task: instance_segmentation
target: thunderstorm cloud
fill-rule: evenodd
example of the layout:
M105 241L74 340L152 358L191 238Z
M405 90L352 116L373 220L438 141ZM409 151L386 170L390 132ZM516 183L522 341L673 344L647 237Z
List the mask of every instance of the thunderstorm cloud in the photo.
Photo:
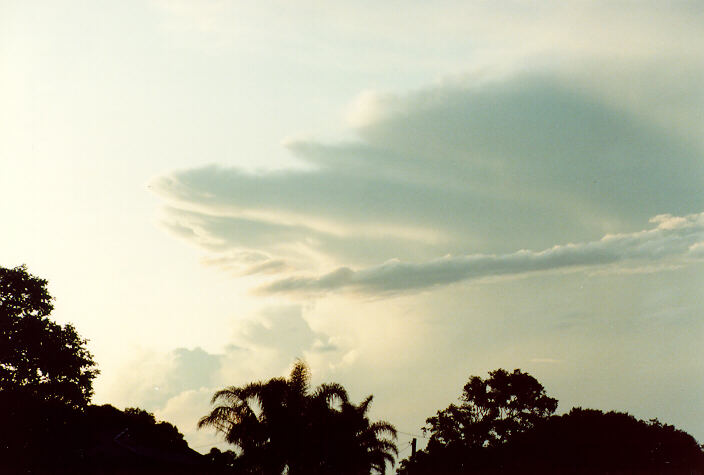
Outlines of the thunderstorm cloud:
M304 165L289 169L254 172L216 165L176 172L153 180L152 187L166 201L162 222L171 232L209 251L207 260L241 275L258 275L274 279L262 288L267 292L351 288L366 292L410 291L463 280L559 268L599 265L684 255L681 246L700 232L692 215L704 210L704 162L701 147L639 113L609 104L604 98L548 74L520 74L481 78L472 77L443 83L404 95L364 93L351 105L348 116L358 140L328 144L309 140L288 141L288 151ZM659 228L640 232L649 218L666 214L682 217L690 225L677 231ZM688 238L676 234L689 229Z

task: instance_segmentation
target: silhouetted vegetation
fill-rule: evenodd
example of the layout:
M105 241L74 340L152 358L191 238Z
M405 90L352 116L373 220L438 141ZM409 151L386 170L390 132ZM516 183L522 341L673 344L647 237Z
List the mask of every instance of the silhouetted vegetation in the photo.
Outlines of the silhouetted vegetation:
M673 427L654 420L648 422L639 420L628 414L619 412L604 412L591 409L574 408L567 414L549 418L531 430L514 439L506 448L503 465L515 469L530 467L535 473L577 471L597 473L611 472L672 473L704 473L704 454L694 438L688 434Z
M173 425L155 420L153 414L134 408L121 411L111 406L96 406L88 404L92 393L92 382L98 371L91 355L86 348L86 340L79 336L71 324L61 326L47 318L53 309L52 298L46 288L47 282L28 273L25 266L11 269L0 267L0 411L0 473L181 473L206 472L200 468L206 463L205 458L189 449L183 437Z
M107 474L138 473L185 473L202 472L207 463L203 456L191 450L177 429L169 423L156 421L153 415L145 411L133 408L122 411L108 405L99 406L91 405L78 409L52 401L30 398L13 391L0 391L0 406L3 412L3 420L0 426L0 473L103 473Z
M98 373L91 354L85 349L86 341L79 336L72 325L60 325L47 318L53 309L52 299L46 288L47 282L28 273L25 266L11 269L0 267L0 390L18 391L28 396L46 400L52 400L75 407L81 407L88 403L92 394L92 381Z
M452 405L426 420L427 425L423 430L430 435L427 448L402 461L397 473L403 475L488 473L704 473L704 453L692 436L655 420L648 422L638 420L628 414L576 408L568 414L559 416L551 415L557 407L557 401L546 396L543 387L531 376L516 369L512 374L500 369L490 373L490 377L485 380L475 376L465 385L459 406Z
M382 473L397 453L395 428L385 421L372 422L367 415L373 396L353 405L344 387L332 382L311 389L309 368L298 360L288 377L221 389L213 397L214 409L199 421L199 427L215 427L235 449L224 451L214 448L205 456L191 450L177 428L142 409L130 408L121 411L109 405L89 405L97 369L83 339L70 324L61 326L48 318L53 308L46 281L31 275L24 266L0 270L0 474L157 474L216 473L313 475ZM528 373L499 369L489 373L489 378L471 377L463 389L459 404L452 404L427 419L423 430L429 437L427 448L402 461L397 473L405 475L480 473L624 473L704 474L704 452L691 435L656 420L641 421L628 414L576 408L564 415L554 416L558 400L547 396L542 385Z
M214 472L219 473L239 473L238 466L241 461L238 458L237 453L231 450L222 451L215 447L214 446L206 456Z
M472 449L499 445L514 435L533 427L538 421L555 412L557 405L557 400L547 396L542 385L530 375L517 370L512 373L500 369L490 373L490 378L484 379L474 376L466 384L460 397L461 402L459 406L452 404L432 417L427 419L428 426L424 429L430 436L429 445L449 448L453 450L464 448Z
M306 365L298 360L288 378L274 378L266 382L254 382L242 387L229 387L214 394L212 401L220 404L199 422L199 427L213 427L224 435L226 440L238 448L239 453L231 465L243 473L272 474L368 474L372 472L384 473L386 462L394 462L396 430L386 422L370 422L366 414L372 400L371 395L359 405L350 403L346 389L335 383L321 385L311 392L309 385L310 375ZM219 454L210 452L215 458Z

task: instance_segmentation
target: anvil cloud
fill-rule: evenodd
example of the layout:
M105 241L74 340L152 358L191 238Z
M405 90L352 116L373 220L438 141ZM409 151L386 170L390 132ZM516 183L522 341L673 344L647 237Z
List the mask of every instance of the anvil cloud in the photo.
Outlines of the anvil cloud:
M650 217L665 214L684 216L704 210L704 163L700 147L639 114L610 105L598 97L545 73L447 82L402 96L363 93L349 110L358 141L325 144L314 141L289 140L287 147L304 165L295 169L255 172L217 165L176 172L153 180L152 187L167 202L162 224L174 233L212 252L208 260L245 274L287 274L304 271L326 274L312 280L298 276L281 279L265 288L270 291L306 288L330 289L341 287L383 291L419 288L481 276L578 265L621 260L612 240L527 254L516 249L548 249L560 243L594 241L607 234L637 232ZM449 254L469 257L440 258ZM350 271L360 266L367 270Z
M574 244L560 245L538 252L524 250L502 255L489 255L481 254L444 258L418 264L393 261L377 266L354 271L348 268L341 268L319 277L291 277L271 283L264 288L264 292L327 291L350 289L362 293L389 293L418 290L465 280L477 279L485 277L517 275L530 272L593 267L625 262L643 264L659 263L664 261L696 259L704 245L704 213L681 217L659 215L650 220L658 225L652 229L627 234L608 235L597 241Z

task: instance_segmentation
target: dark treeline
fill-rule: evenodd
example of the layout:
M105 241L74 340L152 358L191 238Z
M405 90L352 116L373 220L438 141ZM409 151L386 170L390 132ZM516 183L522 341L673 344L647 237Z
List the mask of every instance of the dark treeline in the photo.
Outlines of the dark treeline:
M693 437L684 432L654 420L646 422L624 413L574 408L568 414L556 416L557 400L547 396L542 386L535 378L518 370L511 373L501 369L489 373L489 378L472 377L464 387L459 405L452 404L428 419L423 431L430 436L426 449L402 461L397 473L403 475L484 473L488 474L511 473L560 474L566 473L659 474L689 474L704 473L704 453Z
M53 307L46 280L32 276L25 267L0 268L0 474L74 473L79 474L208 474L215 473L315 475L384 473L397 454L395 427L384 421L370 421L368 414L372 396L355 405L343 386L332 382L311 388L309 368L299 360L288 377L224 388L213 395L213 410L200 420L199 427L215 428L233 448L223 451L214 448L205 456L189 448L181 433L172 424L157 421L152 414L137 408L120 410L108 405L99 406L90 404L97 367L83 340L70 324L60 325L48 319ZM548 396L539 382L526 372L495 370L487 378L471 377L464 387L458 404L452 404L428 418L423 429L429 440L426 448L400 462L398 475L481 473L675 473L704 474L704 453L692 436L655 420L642 422L627 414L576 408L564 415L556 416L557 400Z
M47 318L53 309L52 299L46 288L47 282L28 273L25 267L10 269L0 267L0 473L122 474L127 473L208 473L202 467L208 468L207 460L189 448L183 437L173 425L155 420L152 414L136 408L121 411L109 405L99 406L90 404L93 380L98 373L93 357L86 348L86 340L80 337L71 325L60 325Z
M0 428L0 473L105 474L127 474L156 473L163 474L208 473L209 464L200 454L190 449L179 431L169 423L156 421L153 415L140 409L131 408L121 411L109 405L88 405L82 408L73 408L54 402L28 397L20 392L1 390L0 396L3 418Z

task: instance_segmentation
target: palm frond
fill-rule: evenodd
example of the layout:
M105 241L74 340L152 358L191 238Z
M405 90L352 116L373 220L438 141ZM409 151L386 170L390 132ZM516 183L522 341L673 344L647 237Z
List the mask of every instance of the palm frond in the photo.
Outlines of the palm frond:
M236 392L239 388L232 386L227 388L220 390L214 393L211 399L211 404L215 404L217 402L222 399L226 401L229 401L236 397Z
M361 414L366 414L373 399L373 395L369 395L366 399L361 402L357 407L357 409L360 413Z
M301 394L307 394L309 389L310 377L310 370L306 363L299 359L294 364L288 379L288 383L295 391Z
M341 385L337 383L325 383L318 386L312 397L314 400L323 401L328 405L330 405L337 401L343 404L349 402L349 397L345 388Z
M397 431L393 425L385 421L378 421L370 424L369 429L371 431L377 436L384 434L388 434L395 440L397 437Z
M385 453L397 455L398 451L396 444L388 440L377 440L365 447L369 451L375 453Z

